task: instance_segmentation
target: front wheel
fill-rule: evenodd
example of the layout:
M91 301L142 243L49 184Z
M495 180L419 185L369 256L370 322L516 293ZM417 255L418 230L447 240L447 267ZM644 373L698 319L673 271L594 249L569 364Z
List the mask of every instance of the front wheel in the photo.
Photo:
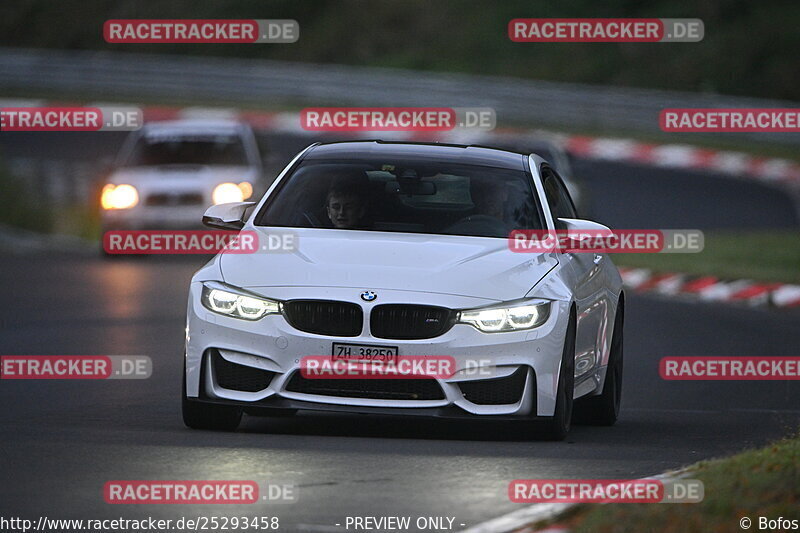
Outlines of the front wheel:
M243 414L240 408L222 405L209 404L196 401L189 400L186 394L186 373L184 368L182 395L182 415L184 423L188 428L221 431L234 431L239 425Z
M543 440L559 441L564 440L570 430L573 409L574 387L575 336L575 316L571 315L565 338L559 374L556 405L554 416L543 422L539 434Z
M622 390L623 358L623 336L624 316L621 304L618 309L612 335L612 340L605 380L602 393L598 396L594 396L579 400L575 406L575 421L582 424L600 426L613 426L618 418L620 409Z

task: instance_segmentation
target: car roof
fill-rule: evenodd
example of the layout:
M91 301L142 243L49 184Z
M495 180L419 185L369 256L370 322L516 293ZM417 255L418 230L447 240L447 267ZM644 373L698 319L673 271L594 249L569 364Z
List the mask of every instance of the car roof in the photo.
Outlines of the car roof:
M142 133L145 135L151 134L162 135L192 135L215 134L230 134L239 133L247 126L243 123L234 120L220 119L184 119L165 121L149 122L144 125Z
M508 138L502 138L494 142L494 147L498 149L526 154L535 153L538 151L545 151L562 154L565 153L563 145L555 140L541 137L512 137Z
M516 170L525 170L526 154L483 146L420 142L404 142L373 140L348 141L325 143L314 146L305 154L304 159L313 160L349 160L360 157L395 158L421 158Z

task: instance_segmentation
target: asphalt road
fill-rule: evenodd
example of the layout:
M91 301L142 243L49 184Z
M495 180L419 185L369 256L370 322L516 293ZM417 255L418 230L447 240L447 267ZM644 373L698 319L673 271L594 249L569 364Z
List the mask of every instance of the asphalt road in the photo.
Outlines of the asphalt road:
M409 420L366 416L301 415L290 419L246 419L238 433L193 432L181 426L179 401L184 317L188 279L202 262L199 258L157 258L105 261L92 256L41 254L20 256L0 255L0 292L7 300L0 308L0 355L149 355L155 364L152 379L136 381L0 381L0 516L68 518L239 516L279 516L282 531L339 531L347 516L454 516L457 530L520 508L507 500L507 484L517 478L622 478L646 476L706 458L728 454L785 434L800 423L800 386L795 382L664 382L658 376L658 360L665 355L749 355L796 356L800 340L800 312L743 309L713 304L693 304L632 295L628 301L623 413L614 428L575 427L566 443L535 442L520 438L517 426L487 422ZM577 171L587 172L598 219L622 227L784 227L798 224L790 201L769 188L707 175L579 161ZM204 479L283 480L299 485L299 503L283 505L215 506L105 505L102 490L107 480Z
M589 189L590 212L588 217L616 229L690 229L715 230L787 228L797 227L800 222L799 200L794 200L783 190L763 184L751 178L734 178L710 172L690 171L660 168L616 162L578 160L574 165L574 174L585 181Z
M666 382L659 380L656 361L664 355L795 355L800 342L800 315L663 301L634 296L629 301L626 341L625 396L621 421L613 428L576 427L565 443L531 442L518 437L515 426L506 424L384 419L366 416L301 416L291 419L248 419L237 434L190 431L180 424L179 397L184 304L187 280L199 263L192 260L140 259L106 262L93 258L27 256L2 260L1 292L15 302L2 307L2 354L69 354L150 355L155 369L151 380L77 381L1 381L0 391L0 449L2 457L0 516L96 518L101 517L278 515L285 525L333 526L351 515L456 516L456 523L470 525L518 508L505 496L508 483L515 478L620 478L644 476L767 441L799 423L800 387L791 383L747 382L738 383ZM300 486L300 502L281 506L113 506L103 503L103 483L119 479L286 479Z

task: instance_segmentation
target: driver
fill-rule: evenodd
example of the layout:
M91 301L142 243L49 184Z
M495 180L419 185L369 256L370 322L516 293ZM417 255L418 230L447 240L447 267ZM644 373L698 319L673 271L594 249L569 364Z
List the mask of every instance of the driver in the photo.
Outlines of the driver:
M471 184L470 193L475 209L474 214L469 218L480 216L487 216L506 223L506 206L508 199L508 189L505 182L497 180L476 180Z
M325 205L327 215L335 229L357 229L366 227L365 220L368 210L369 201L367 192L363 187L359 187L356 183L337 181L330 188L326 198Z

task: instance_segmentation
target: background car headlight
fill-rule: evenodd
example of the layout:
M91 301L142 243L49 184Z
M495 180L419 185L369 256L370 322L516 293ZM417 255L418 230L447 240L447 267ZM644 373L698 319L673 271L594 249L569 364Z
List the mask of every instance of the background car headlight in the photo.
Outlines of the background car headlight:
M238 186L242 192L243 196L243 200L247 200L252 196L253 192L253 186L250 182L245 181L238 183Z
M202 305L210 310L228 316L248 320L258 320L269 314L280 314L280 305L277 301L251 296L237 292L233 289L216 283L214 284L204 284L201 297Z
M127 184L113 185L115 184L108 184L103 187L101 197L101 204L102 208L107 210L116 209L126 209L131 208L137 205L139 201L138 191L134 186Z
M540 326L546 321L550 313L550 302L546 300L533 300L516 305L507 307L469 310L461 311L457 322L469 324L484 332L500 332L524 330Z
M242 202L245 198L243 191L239 186L233 183L221 183L215 187L212 196L213 203L216 205L224 203L238 202Z

